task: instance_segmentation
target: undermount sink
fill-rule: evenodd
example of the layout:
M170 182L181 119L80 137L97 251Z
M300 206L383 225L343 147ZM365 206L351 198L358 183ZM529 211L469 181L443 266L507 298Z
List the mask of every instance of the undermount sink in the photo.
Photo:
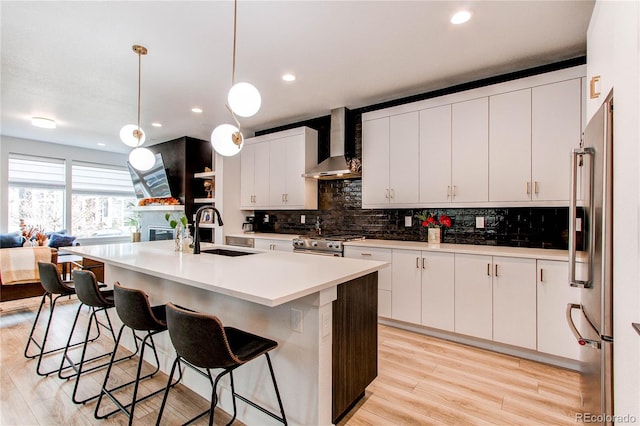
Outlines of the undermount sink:
M219 249L215 249L201 250L201 253L213 254L217 255L233 257L256 254L252 252L237 251L235 250L223 249L217 248Z

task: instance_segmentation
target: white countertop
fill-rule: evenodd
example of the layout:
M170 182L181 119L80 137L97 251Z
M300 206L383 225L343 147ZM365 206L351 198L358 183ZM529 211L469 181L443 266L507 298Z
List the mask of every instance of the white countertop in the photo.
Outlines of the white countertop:
M568 260L568 250L532 248L525 248L502 246L472 245L462 244L429 244L425 242L369 239L370 240L361 240L343 243L347 246L379 248L390 248L413 250L431 251L470 254L510 257L531 258L545 260ZM577 257L578 261L582 261L586 258L584 252L578 252Z
M200 248L205 249L218 247L232 250L258 253L252 255L232 257L202 253L198 255L174 251L174 240L162 241L88 246L65 247L64 251L97 260L107 264L227 295L251 302L273 307L320 291L350 280L374 272L387 266L385 262L324 256L317 256L275 251L264 251L204 243Z
M276 240L291 241L300 235L294 234L265 233L256 232L254 233L237 232L233 233L228 233L224 236L247 238L262 238Z

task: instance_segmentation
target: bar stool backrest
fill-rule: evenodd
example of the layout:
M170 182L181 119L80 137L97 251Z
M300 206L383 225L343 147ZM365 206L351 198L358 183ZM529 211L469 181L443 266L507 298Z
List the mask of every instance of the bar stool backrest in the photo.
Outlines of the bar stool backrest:
M38 266L40 279L42 285L47 292L51 294L58 294L73 293L74 289L68 286L62 281L56 265L49 262L38 262Z
M153 330L159 330L166 327L166 323L157 317L152 310L147 294L143 291L121 286L119 282L114 282L114 300L117 313L123 323L127 326L135 330L142 330L146 331Z
M107 300L99 289L97 280L93 272L81 270L73 270L73 279L78 299L84 304L93 307L109 307L114 305Z
M202 368L227 368L244 363L231 350L224 327L219 319L215 316L189 311L168 302L166 306L167 320L167 325L172 343L178 354L188 362Z

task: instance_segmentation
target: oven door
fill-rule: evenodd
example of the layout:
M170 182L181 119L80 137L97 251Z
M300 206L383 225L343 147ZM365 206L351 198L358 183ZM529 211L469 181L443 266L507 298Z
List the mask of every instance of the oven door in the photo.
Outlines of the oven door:
M343 252L327 251L318 250L299 248L294 248L294 253L299 253L317 255L326 256L339 257L343 257Z

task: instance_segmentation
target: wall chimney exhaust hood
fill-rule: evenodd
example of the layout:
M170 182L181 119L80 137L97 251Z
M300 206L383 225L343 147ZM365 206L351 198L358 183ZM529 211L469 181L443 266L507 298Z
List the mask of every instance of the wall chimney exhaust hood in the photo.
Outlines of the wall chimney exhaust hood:
M338 108L331 111L330 132L330 157L306 172L303 177L327 180L361 178L361 172L353 172L350 168L345 158L346 112L346 108Z

